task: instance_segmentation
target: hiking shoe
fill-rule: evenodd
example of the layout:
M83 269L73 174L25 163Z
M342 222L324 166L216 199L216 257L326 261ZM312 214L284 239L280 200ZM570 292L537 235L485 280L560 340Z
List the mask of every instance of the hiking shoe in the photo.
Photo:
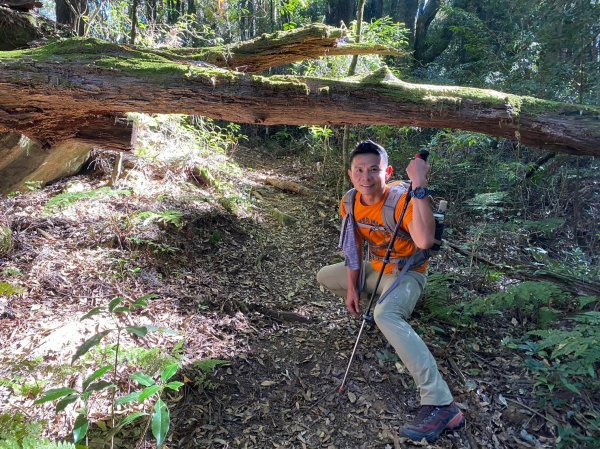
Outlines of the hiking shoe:
M400 434L414 441L420 441L424 438L430 443L434 441L446 430L453 430L463 427L465 419L463 414L454 402L445 406L434 406L428 405L422 406L414 421L400 429Z

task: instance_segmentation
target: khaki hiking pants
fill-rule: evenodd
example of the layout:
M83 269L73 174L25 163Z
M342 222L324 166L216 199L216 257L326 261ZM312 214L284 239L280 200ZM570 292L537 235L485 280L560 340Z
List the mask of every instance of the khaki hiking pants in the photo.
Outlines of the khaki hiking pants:
M411 374L420 393L421 405L446 405L451 403L453 399L447 384L442 378L433 356L423 341L406 321L410 316L426 284L426 275L412 271L408 271L395 289L389 293L381 304L377 303L373 312L375 322L388 341L394 348L402 362ZM347 288L347 277L345 264L343 262L323 267L317 274L317 280L324 288L345 299ZM365 289L360 298L368 298L375 287L378 274L372 267L370 262L365 262ZM383 274L377 293L380 295L390 287L398 276L397 270L391 274Z

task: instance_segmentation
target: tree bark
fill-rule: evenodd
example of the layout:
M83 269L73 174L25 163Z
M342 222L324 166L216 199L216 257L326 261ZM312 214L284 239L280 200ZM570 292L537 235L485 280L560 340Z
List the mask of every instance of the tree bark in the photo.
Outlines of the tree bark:
M564 104L472 88L410 84L397 79L385 68L367 76L336 80L281 76L263 77L189 63L174 62L151 52L89 39L76 39L53 44L39 49L0 53L0 131L18 131L47 145L78 135L83 121L89 122L125 112L168 113L200 115L242 123L304 125L309 124L332 125L389 125L463 129L518 141L523 144L551 151L583 155L600 155L600 108Z

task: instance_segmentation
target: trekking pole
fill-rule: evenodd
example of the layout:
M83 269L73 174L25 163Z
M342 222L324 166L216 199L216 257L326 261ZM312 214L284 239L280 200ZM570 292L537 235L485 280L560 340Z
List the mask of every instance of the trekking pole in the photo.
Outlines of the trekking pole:
M373 321L373 316L371 313L371 309L381 280L386 266L389 262L391 253L398 234L410 200L411 199L412 183L411 181L408 189L406 199L398 221L396 224L393 235L387 249L381 270L378 275L374 290L372 291L366 312L362 315L362 323L355 343L351 354L350 359L341 384L338 389L338 393L343 393L345 388L345 384L362 333L366 323ZM422 150L414 156L425 161L426 161L430 152Z

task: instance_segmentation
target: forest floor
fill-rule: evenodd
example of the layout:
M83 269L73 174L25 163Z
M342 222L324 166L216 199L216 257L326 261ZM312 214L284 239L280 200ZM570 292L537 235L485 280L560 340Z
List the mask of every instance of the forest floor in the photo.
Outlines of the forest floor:
M321 290L314 277L321 266L341 260L337 250L339 197L329 193L314 165L305 164L292 157L275 157L259 150L238 150L235 157L242 173L238 178L240 197L249 207L232 214L204 188L162 177L141 177L132 169L118 186L134 193L78 201L49 211L47 202L62 191L90 191L107 184L107 177L91 173L55 183L44 189L3 200L3 213L10 218L17 244L12 254L0 260L2 279L25 290L1 304L0 413L23 413L29 422L46 419L46 436L67 439L76 415L74 403L57 415L52 404L33 405L43 389L80 385L84 376L114 357L113 335L75 364L69 364L79 344L110 324L100 315L82 322L80 316L120 295L129 300L151 293L157 295L145 309L120 318L128 325L154 325L174 332L154 332L143 338L122 338L124 347L161 348L183 364L176 377L185 386L163 395L172 413L166 448L480 448L553 447L553 409L541 410L520 353L504 348L502 338L521 334L520 322L503 319L483 320L475 326L453 326L427 318L418 305L411 323L428 345L466 418L465 428L443 435L435 444L413 443L399 437L398 428L415 416L419 402L414 382L376 327L363 334L344 394L337 392L361 323L347 314L341 299ZM122 392L138 387L127 377L142 366L148 373L163 355L154 351L154 358L124 349L116 383ZM89 402L91 447L102 447L97 435L110 423L106 393ZM470 262L447 247L432 264L431 272L442 272ZM145 211L177 210L183 214L180 225L174 221L148 220ZM270 176L306 187L307 195L280 190L265 182ZM133 440L140 430L126 430L115 438L115 447L135 447ZM154 447L148 438L138 447Z

